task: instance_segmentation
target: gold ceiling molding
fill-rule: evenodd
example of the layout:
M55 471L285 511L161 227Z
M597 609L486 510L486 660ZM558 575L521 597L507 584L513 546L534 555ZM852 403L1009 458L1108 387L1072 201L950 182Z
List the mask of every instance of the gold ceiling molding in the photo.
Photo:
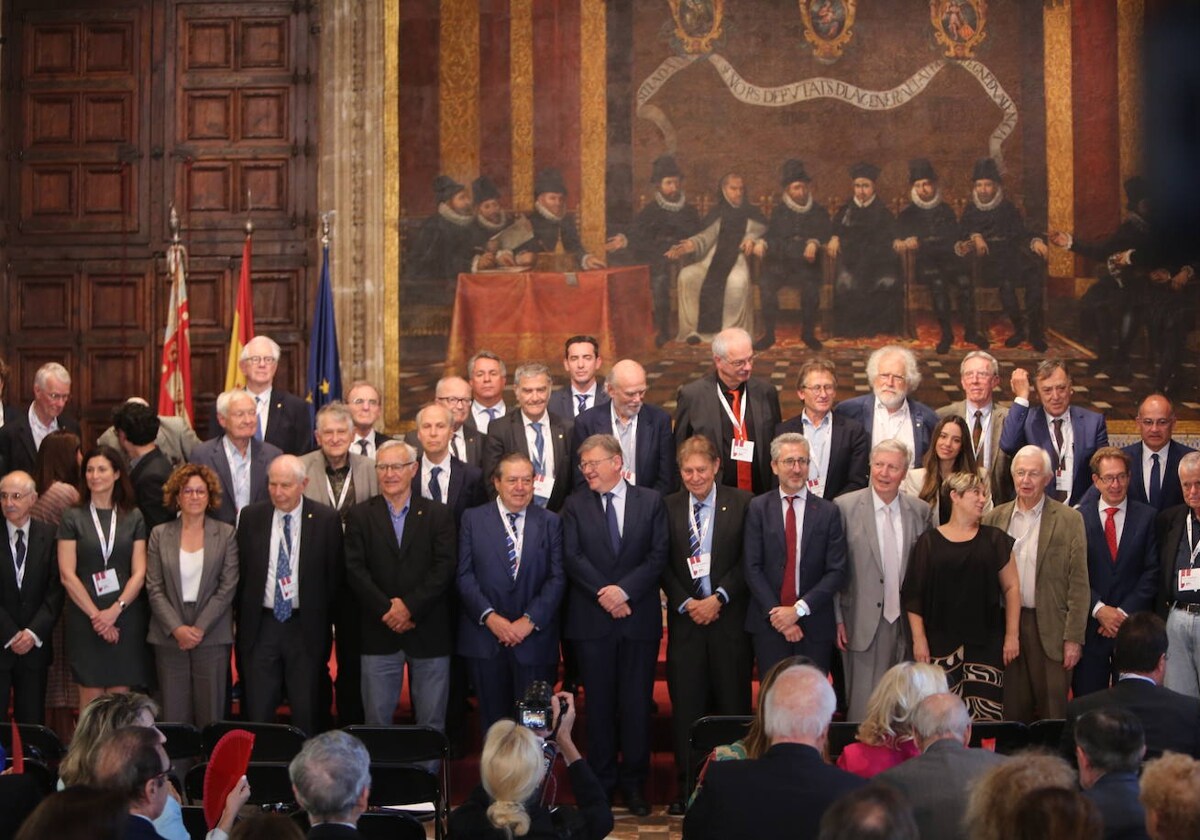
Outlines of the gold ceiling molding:
M581 126L580 151L581 192L580 203L580 231L584 246L589 253L603 255L606 223L606 150L607 146L606 9L604 0L581 0L580 19L580 122Z
M479 76L480 72L480 12L477 0L440 0L438 67L440 172L467 184L478 175L480 168Z
M384 218L384 259L383 264L384 302L384 365L385 379L381 389L384 395L384 422L387 429L397 428L401 422L399 337L400 333L400 303L399 294L401 271L400 225L400 188L399 74L400 18L400 0L385 0L383 20L384 68L383 80L384 88L383 117L385 187L383 204Z
M1117 36L1119 147L1119 164L1122 183L1131 176L1142 173L1143 167L1142 156L1142 78L1143 57L1141 48L1144 30L1144 0L1123 0L1117 4L1118 26Z
M1046 156L1049 229L1071 231L1074 226L1074 175L1073 156L1071 2L1061 2L1044 9L1044 81L1046 116ZM1052 247L1049 258L1049 271L1052 276L1074 277L1074 257L1071 252Z
M534 143L533 52L533 0L510 0L510 48L511 148L511 202L514 210L532 210L534 183Z

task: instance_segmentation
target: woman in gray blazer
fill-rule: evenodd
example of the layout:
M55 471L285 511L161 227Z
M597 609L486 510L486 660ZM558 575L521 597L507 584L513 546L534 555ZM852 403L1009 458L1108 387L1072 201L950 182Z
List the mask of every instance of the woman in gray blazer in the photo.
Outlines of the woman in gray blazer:
M176 469L163 487L165 506L180 511L179 518L153 528L149 540L146 584L151 610L148 642L153 646L165 720L191 723L200 728L223 717L225 689L233 640L232 615L239 574L235 528L206 515L220 508L221 494L219 481L214 471L203 465L185 464Z

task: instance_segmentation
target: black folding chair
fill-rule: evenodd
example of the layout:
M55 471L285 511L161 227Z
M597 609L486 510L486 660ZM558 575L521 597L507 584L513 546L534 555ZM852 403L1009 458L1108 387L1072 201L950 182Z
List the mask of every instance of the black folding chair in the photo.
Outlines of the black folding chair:
M382 811L368 811L361 815L357 824L359 834L367 840L425 840L426 834L425 829L419 821L405 813L384 810Z
M827 737L827 743L828 757L831 762L836 762L847 746L855 742L859 726L859 722L832 722L829 727Z
M35 758L26 757L24 763L24 774L34 782L45 797L55 792L57 785L57 774L42 762ZM5 770L12 769L12 759L10 755L5 762Z
M248 804L272 806L276 809L296 806L295 798L288 772L288 762L257 762L251 761L247 768L246 774L251 790ZM203 784L208 762L201 762L190 769L187 773L184 784L189 801L200 804L203 800Z
M236 721L218 721L205 726L202 736L203 754L210 757L216 744L224 734L232 730L245 730L256 736L251 757L251 762L288 762L298 754L308 736L298 728L286 724L252 723Z
M375 801L375 773L389 767L409 766L425 762L440 761L441 775L435 827L440 837L443 830L451 797L449 784L448 761L449 744L445 734L429 726L371 725L354 725L345 727L344 731L355 736L364 743L371 757L372 767L372 800ZM405 801L433 801L428 799L410 800Z
M172 762L205 756L204 744L201 733L195 726L186 723L156 722L155 727L162 732L166 740L164 748Z
M1010 755L1028 746L1030 742L1028 726L1018 721L986 721L973 723L970 743L971 747L979 748L983 746L985 741L994 741L994 751L999 754Z
M434 820L435 836L439 838L444 836L444 825L445 801L438 776L421 767L389 764L383 765L372 764L369 804L372 808L399 812L421 821Z
M48 727L34 724L18 724L17 728L23 747L23 753L26 757L35 759L55 771L61 759L65 754L64 747L56 732ZM0 724L0 744L7 755L12 755L12 723Z
M1060 747L1062 735L1065 725L1065 719L1046 719L1036 721L1028 726L1028 737L1030 746L1040 746L1058 752Z
M205 840L208 830L203 807L196 805L186 805L181 807L183 824L191 840Z
M686 773L686 790L682 793L685 799L695 787L698 773L704 761L715 747L734 742L745 736L748 729L753 720L752 716L708 716L697 719L690 728Z

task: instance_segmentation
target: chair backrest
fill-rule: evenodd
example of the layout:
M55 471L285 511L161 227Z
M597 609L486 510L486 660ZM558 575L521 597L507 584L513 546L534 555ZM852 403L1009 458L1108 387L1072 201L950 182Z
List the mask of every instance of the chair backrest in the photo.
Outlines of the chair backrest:
M181 807L182 815L182 820L190 838L205 838L208 831L206 819L203 807L199 805L185 805Z
M155 727L160 730L166 739L164 747L169 758L173 761L199 757L205 755L204 744L201 732L195 726L185 723L163 722L156 722Z
M394 764L405 764L446 759L448 755L448 740L442 732L429 726L371 725L353 725L345 727L344 731L357 737L366 746L373 765Z
M254 805L293 806L297 804L288 773L288 764L284 762L252 762L247 767L246 776L251 789L249 803ZM186 775L184 785L187 796L190 801L199 802L203 799L204 776L208 766L208 762L202 762L189 769Z
M209 724L204 728L202 736L205 756L210 756L216 744L224 734L237 728L251 732L256 737L251 757L251 762L288 762L298 754L307 738L306 734L298 728L284 724L252 723L237 721L220 721Z
M1029 745L1029 728L1019 721L981 721L972 724L970 746L976 748L992 745L997 753L1007 755L1012 754Z
M437 775L419 767L395 765L378 765L372 764L370 769L371 775L371 787L369 801L370 807L384 807L409 811L414 810L402 807L425 803L433 803L435 810L439 808L442 798L441 786Z
M425 840L426 834L424 826L417 820L405 813L388 811L369 811L360 816L357 826L360 835L367 840Z
M57 768L58 763L65 754L65 749L57 734L49 727L33 724L18 724L17 728L25 756L36 759L51 768ZM0 744L7 755L12 755L12 728L11 723L0 724Z
M1055 751L1059 749L1065 723L1065 719L1042 719L1034 722L1028 726L1029 745L1034 746L1041 746Z
M24 772L37 786L41 790L42 794L47 796L54 793L57 785L57 774L42 762L35 758L26 757L24 764ZM6 770L12 768L12 759L10 755L6 760Z
M827 735L827 748L829 760L835 762L848 745L855 742L859 726L858 722L839 722L830 723Z
M698 772L704 761L715 747L736 741L744 737L753 720L753 716L707 716L697 719L692 725L690 731L685 783L687 796L694 789Z

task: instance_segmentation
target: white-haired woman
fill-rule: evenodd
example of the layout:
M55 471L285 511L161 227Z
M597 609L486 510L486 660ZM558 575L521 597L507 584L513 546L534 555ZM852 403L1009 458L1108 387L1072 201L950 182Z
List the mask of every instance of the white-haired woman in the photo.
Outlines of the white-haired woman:
M869 698L866 714L856 733L857 742L847 746L836 763L842 769L868 779L920 753L912 731L912 717L920 701L930 695L947 692L948 686L944 671L935 665L903 661L889 669L882 677Z

